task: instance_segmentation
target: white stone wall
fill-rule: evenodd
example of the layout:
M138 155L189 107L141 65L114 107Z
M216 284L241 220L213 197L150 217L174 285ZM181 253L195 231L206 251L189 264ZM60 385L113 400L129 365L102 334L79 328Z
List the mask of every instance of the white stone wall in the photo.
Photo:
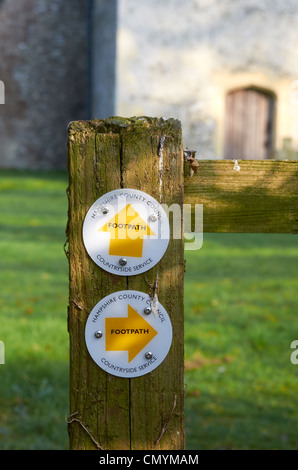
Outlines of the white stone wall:
M276 157L289 157L283 148L285 139L290 139L290 146L294 153L298 148L298 102L293 81L298 79L298 0L183 0L118 0L117 76L116 111L118 115L126 116L141 115L172 117L182 120L184 146L196 150L198 158L221 158L223 149L224 101L226 92L233 87L252 85L268 88L277 94Z

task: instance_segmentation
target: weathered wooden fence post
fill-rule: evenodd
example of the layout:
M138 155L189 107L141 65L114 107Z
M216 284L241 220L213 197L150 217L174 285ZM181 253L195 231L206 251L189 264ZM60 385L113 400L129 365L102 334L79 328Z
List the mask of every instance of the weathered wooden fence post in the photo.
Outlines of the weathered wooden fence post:
M131 188L141 190L152 196L161 203L183 205L183 153L181 125L178 121L153 118L116 118L70 123L68 140L69 198L68 238L69 276L70 287L69 294L68 325L70 340L70 414L68 422L71 449L137 450L142 449L184 449L184 385L183 292L184 270L183 239L171 239L165 254L158 264L143 274L126 277L108 273L95 264L86 252L82 237L82 228L85 216L91 205L103 194L121 188ZM89 355L85 342L85 327L88 316L95 305L103 298L113 292L129 289L141 291L151 295L157 293L160 302L169 314L173 329L173 340L169 353L163 362L151 372L140 377L130 378L117 377L102 370Z

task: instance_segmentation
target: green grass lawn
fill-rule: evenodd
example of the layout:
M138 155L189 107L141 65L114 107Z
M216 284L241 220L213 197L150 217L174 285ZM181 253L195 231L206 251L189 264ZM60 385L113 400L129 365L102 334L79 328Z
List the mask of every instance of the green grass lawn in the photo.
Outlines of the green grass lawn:
M297 306L298 245L296 236L284 235L268 235L206 234L201 251L186 251L185 300L185 380L186 386L185 409L186 444L188 449L296 449L298 444L297 428L298 402L297 398L298 366L290 363L290 343L298 337ZM1 171L0 182L1 269L0 274L0 339L5 345L5 365L0 365L0 449L68 449L68 439L65 419L68 414L68 336L66 322L66 314L68 291L68 265L63 250L67 212L66 186L68 176L63 172L23 172Z
M298 248L296 235L210 234L205 236L202 249L198 253L186 252L187 262L185 281L185 381L187 385L186 406L186 424L187 446L192 449L297 449L298 440L297 429L298 407L297 389L298 381L298 366L291 363L291 341L298 338L297 300Z
M67 178L65 173L52 173L46 174L3 172L0 178L0 216L1 236L0 305L1 309L0 338L5 344L5 365L0 365L0 449L58 449L67 447L67 438L65 418L68 413L68 337L66 323L66 311L68 291L68 265L63 250L67 212L66 192Z

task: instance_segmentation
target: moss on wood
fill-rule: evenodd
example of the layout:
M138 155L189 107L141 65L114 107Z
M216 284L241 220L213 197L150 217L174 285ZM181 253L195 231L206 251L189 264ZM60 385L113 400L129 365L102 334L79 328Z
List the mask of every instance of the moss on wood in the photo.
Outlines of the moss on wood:
M181 126L179 121L145 117L131 118L112 117L106 120L72 122L69 126L68 149L69 188L69 211L68 230L69 252L69 280L70 284L68 325L70 338L70 410L69 431L71 449L95 449L100 447L104 449L182 449L184 445L183 418L183 281L184 265L182 240L171 240L167 253L157 266L143 274L127 278L106 273L90 259L84 247L82 237L82 226L86 213L95 200L107 192L122 187L128 187L143 190L162 202L183 204L183 175ZM169 313L173 325L174 335L173 345L167 358L156 370L142 377L131 379L124 379L108 374L96 365L88 353L84 340L85 323L90 312L99 300L111 293L123 289L137 289L150 294L157 293L161 302ZM160 184L160 139L164 136L162 184Z

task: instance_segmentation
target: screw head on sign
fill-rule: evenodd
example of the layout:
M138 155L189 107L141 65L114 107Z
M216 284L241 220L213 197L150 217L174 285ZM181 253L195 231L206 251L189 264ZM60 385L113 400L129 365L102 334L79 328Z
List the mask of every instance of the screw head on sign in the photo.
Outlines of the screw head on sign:
M157 218L156 214L151 214L150 216L150 220L153 222L154 222L158 219Z
M108 213L109 211L110 210L106 207L103 207L102 210L102 212L104 215Z
M151 314L152 310L150 307L146 307L144 310L145 315L147 315Z
M148 360L152 359L153 355L152 352L148 352L145 354L145 358Z
M100 339L103 335L101 331L96 331L94 335L95 335L95 337L99 339L99 337Z
M127 264L127 260L125 258L121 258L119 261L119 263L121 266L125 266Z

